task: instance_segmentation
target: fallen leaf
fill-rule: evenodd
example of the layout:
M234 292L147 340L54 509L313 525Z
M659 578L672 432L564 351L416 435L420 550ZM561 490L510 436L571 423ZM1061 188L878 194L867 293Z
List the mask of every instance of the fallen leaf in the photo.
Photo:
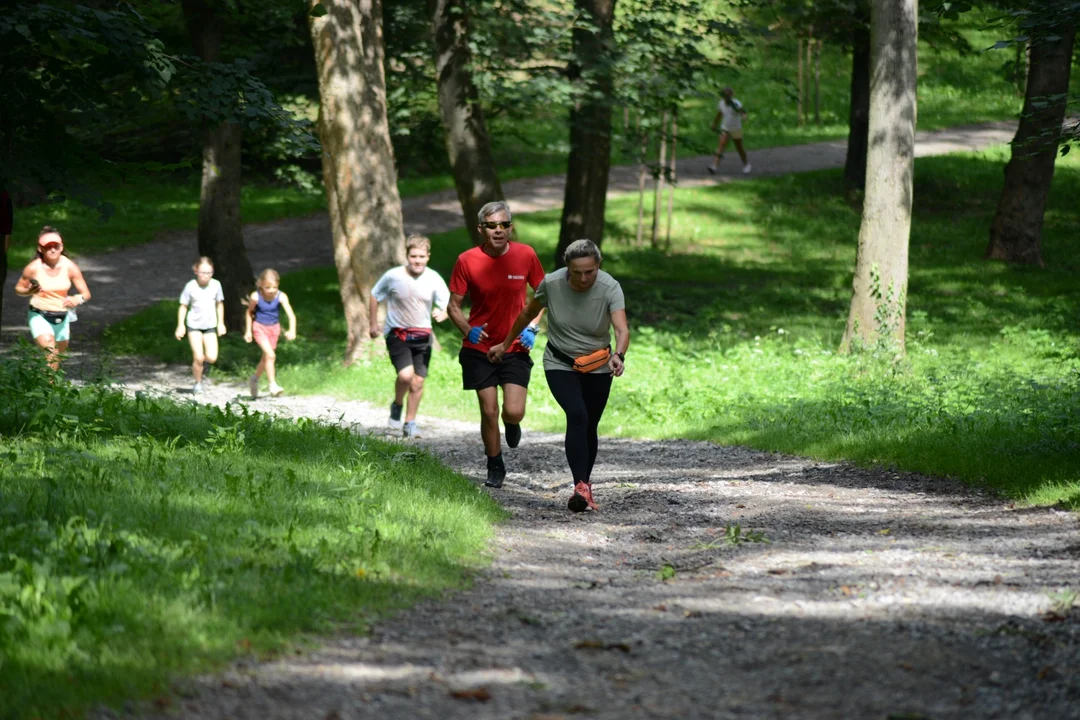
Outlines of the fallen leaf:
M788 573L787 569L780 568L777 568L766 571L771 575L783 575Z
M883 529L878 531L879 536L880 535L888 535L892 532L890 528L885 528Z
M668 608L665 604L660 604L654 607L654 609L658 611L665 612L666 612Z
M586 639L575 643L574 648L579 649L604 649L605 644L602 640L596 639Z
M747 506L744 504L736 504L735 508L744 508Z
M482 702L486 702L490 700L492 696L486 688L481 687L477 688L467 689L450 692L452 696L459 699Z
M1039 670L1036 677L1040 680L1044 680L1054 674L1055 670L1054 666L1048 664Z

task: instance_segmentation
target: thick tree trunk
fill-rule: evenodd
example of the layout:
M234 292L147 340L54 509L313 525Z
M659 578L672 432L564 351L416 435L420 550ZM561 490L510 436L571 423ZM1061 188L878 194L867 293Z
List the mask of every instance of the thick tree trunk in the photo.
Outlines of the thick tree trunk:
M852 63L849 117L849 130L844 175L845 186L848 191L861 191L865 187L869 125L870 99L870 32L866 22L868 18L864 17L865 7L860 4L852 37Z
M984 257L1014 263L1044 265L1041 253L1041 235L1046 204L1050 189L1066 107L1075 29L1070 26L1058 29L1060 36L1053 39L1032 38L1024 107L1012 146L1012 156L1005 168L1005 181L990 231L990 239Z
M572 36L574 57L568 68L568 76L582 91L570 114L570 148L559 241L555 256L556 267L562 267L564 250L574 240L586 238L600 246L603 238L605 205L610 165L613 81L612 69L607 59L613 49L614 39L612 24L616 0L574 0L583 23L593 25L593 29L575 28Z
M432 0L435 55L439 106L446 133L446 144L458 195L468 230L475 246L481 243L477 220L477 212L485 203L504 199L490 147L490 142L477 90L471 75L471 55L468 44L468 13L466 0Z
M241 125L225 124L204 130L202 158L203 165L197 240L199 256L209 256L214 261L215 277L223 284L226 326L233 332L242 332L244 326L245 298L254 286L252 269L243 241L240 208L242 178L241 171L243 132ZM183 0L182 7L188 31L197 55L205 62L217 62L220 57L222 38L222 25L207 0Z
M368 341L367 305L374 282L388 269L405 261L402 211L387 116L380 0L308 0L311 7L320 4L328 11L323 17L309 17L320 96L318 130L323 152L323 175L327 193L335 258L347 328L345 363L355 360Z
M859 237L851 307L841 349L845 351L857 347L903 352L906 315L906 300L913 183L917 68L917 0L874 0L871 11L871 95L869 125L871 141L868 154L867 182Z

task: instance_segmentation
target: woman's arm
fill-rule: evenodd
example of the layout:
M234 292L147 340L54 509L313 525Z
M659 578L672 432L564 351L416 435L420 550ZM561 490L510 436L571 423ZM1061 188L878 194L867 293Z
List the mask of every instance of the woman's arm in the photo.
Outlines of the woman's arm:
M178 340L182 339L186 333L186 326L185 322L188 311L188 306L180 303L177 316L177 326L174 334L177 339Z
M36 271L33 267L36 260L27 265L24 270L22 275L15 285L15 291L17 295L24 297L31 296L39 292L40 288L35 279Z
M609 364L615 377L623 374L625 366L624 360L620 356L625 354L628 348L630 338L630 334L625 309L617 310L611 313L611 322L616 334L615 352L612 356Z
M76 290L76 295L64 299L65 307L76 307L83 304L91 299L91 294L86 283L81 271L74 262L69 262L69 278Z
M297 331L297 320L286 293L279 292L281 305L285 312L289 323L289 327L285 333L286 339L291 341L295 340Z
M503 342L491 347L488 352L488 357L491 362L500 362L506 350L529 324L540 315L544 308L534 297L520 313Z

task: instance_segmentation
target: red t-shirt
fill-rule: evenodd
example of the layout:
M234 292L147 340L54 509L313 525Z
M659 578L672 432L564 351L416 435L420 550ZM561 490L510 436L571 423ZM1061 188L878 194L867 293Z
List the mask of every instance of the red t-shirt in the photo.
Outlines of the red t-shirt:
M499 257L490 257L479 247L468 250L460 255L453 269L449 285L450 293L469 297L472 305L469 317L470 327L486 325L487 338L476 344L463 340L463 346L485 352L493 345L503 341L526 303L526 283L535 290L545 276L544 270L535 252L530 246L509 241L507 251ZM507 352L528 352L516 339Z

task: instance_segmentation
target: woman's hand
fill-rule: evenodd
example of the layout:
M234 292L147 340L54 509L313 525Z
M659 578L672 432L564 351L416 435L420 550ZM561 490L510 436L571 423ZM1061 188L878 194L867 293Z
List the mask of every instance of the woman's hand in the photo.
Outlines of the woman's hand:
M287 341L294 341L296 338L296 330L291 327L284 333Z
M225 335L227 331L226 332L226 327L223 323L219 323L217 327L217 334L219 337Z
M505 340L504 342L498 344L491 347L488 352L488 358L491 363L501 363L507 348L507 344Z
M243 338L246 343L250 343L253 342L253 335L251 331L250 330L245 332Z
M186 329L183 325L178 325L174 333L176 340L182 340L186 334Z
M609 366L614 376L619 377L622 375L625 369L625 362L616 354L613 353L609 361Z

